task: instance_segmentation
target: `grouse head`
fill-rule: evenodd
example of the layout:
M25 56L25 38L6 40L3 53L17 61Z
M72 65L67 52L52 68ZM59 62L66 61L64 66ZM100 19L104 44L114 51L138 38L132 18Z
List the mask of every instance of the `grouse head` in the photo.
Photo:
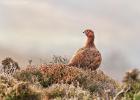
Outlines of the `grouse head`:
M94 31L90 30L92 29L87 29L83 32L87 37L91 37L94 38Z

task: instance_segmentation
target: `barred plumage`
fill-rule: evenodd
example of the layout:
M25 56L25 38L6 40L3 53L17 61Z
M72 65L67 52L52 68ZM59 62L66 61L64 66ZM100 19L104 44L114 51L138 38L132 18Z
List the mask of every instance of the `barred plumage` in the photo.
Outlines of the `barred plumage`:
M86 34L87 38L86 45L82 48L79 49L72 58L69 62L68 65L71 66L82 67L80 68L95 70L100 66L102 59L101 55L97 48L95 47L94 40L94 32L92 30L88 29L83 32Z

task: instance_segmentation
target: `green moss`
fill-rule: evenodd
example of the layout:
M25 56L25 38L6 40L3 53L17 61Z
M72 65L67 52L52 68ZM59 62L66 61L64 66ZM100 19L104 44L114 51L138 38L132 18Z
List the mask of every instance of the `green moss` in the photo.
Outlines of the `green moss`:
M134 100L140 100L140 92L134 95Z

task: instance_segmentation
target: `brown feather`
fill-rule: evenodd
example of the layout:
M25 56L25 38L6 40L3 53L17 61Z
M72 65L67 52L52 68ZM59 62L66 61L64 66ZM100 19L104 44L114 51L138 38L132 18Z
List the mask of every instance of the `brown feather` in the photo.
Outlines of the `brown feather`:
M86 45L82 48L79 49L72 58L69 62L68 65L71 66L82 67L80 68L95 70L100 66L102 59L100 52L97 50L94 44L94 37L91 37L91 34L89 38L88 36L89 36L87 32L86 36L87 34L87 40ZM92 34L94 34L93 32Z

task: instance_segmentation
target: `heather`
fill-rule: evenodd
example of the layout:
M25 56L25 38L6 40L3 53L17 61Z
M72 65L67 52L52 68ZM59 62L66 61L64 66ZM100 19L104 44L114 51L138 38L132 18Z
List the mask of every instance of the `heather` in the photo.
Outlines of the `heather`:
M87 70L73 66L70 66L66 65L67 59L65 58L59 57L55 57L54 55L54 57L50 63L47 63L39 65L32 65L32 61L28 61L30 62L27 66L20 68L16 66L20 66L14 60L8 59L10 58L4 60L3 66L1 66L1 69L5 69L6 70L1 70L0 78L0 99L3 100L99 100L97 99L106 100L139 100L140 96L140 82L139 75L140 71L138 69L134 69L130 71L126 72L126 73L123 78L123 82L119 82L113 79L105 73L104 72L103 70L99 69L96 71ZM4 67L7 66L9 67Z

